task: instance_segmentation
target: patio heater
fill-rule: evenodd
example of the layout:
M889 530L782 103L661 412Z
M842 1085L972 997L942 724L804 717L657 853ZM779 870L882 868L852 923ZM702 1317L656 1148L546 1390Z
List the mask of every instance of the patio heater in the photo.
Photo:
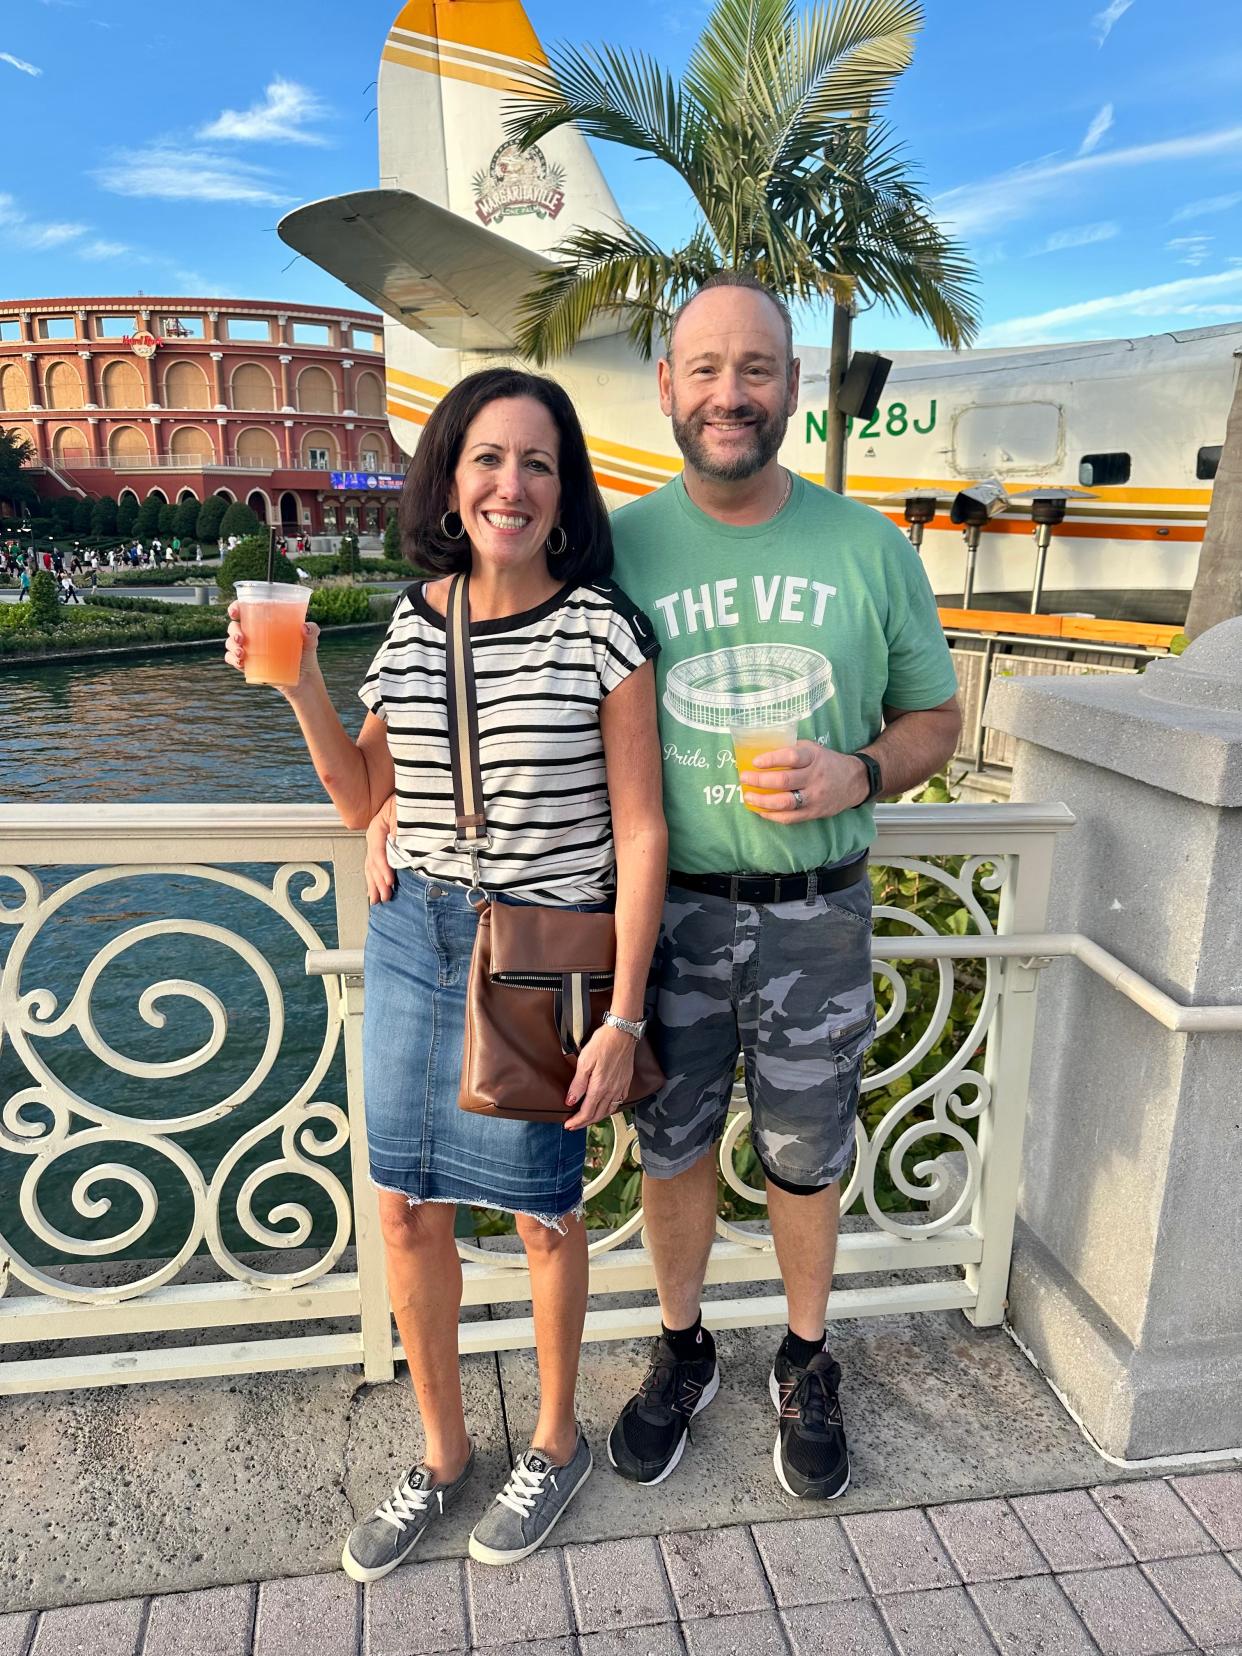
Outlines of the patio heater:
M950 511L951 522L962 526L966 549L962 607L969 610L972 606L976 560L982 526L991 518L1003 512L1009 504L1009 497L1000 481L993 478L980 481L959 492L954 499Z
M1042 597L1048 551L1053 529L1064 521L1069 499L1093 499L1098 497L1089 491L1073 486L1048 486L1022 491L1011 497L1016 500L1029 498L1034 537L1036 544L1036 560L1030 607L1030 614L1038 614Z
M933 520L938 502L950 497L933 489L916 489L878 497L883 502L902 503L903 515L909 527L908 536L916 551L921 551L925 526Z

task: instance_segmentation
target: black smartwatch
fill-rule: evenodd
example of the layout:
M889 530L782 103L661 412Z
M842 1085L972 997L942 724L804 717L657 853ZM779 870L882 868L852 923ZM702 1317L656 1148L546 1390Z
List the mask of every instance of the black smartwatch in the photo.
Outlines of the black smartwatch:
M861 804L869 803L883 792L883 779L880 766L875 756L863 751L856 751L852 755L864 765L868 778L868 792Z

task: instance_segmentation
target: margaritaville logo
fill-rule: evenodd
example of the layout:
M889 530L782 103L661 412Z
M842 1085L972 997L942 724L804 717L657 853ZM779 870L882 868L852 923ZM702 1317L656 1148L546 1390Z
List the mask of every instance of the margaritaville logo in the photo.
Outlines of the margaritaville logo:
M564 204L564 169L549 162L536 144L523 151L515 142L506 142L496 149L487 168L478 170L472 180L477 215L484 225L498 223L506 217L532 214L539 218L556 219Z

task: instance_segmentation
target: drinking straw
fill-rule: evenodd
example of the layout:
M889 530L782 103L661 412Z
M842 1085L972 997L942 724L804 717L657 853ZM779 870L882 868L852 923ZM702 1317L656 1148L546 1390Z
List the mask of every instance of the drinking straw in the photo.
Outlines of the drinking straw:
M272 584L274 572L275 538L275 530L269 526L269 540L266 577L268 585Z

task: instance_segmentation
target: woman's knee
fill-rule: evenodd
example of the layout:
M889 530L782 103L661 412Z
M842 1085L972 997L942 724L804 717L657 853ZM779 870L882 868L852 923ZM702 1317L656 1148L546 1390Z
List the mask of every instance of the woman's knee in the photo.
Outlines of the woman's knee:
M550 1256L567 1248L579 1245L584 1232L581 1219L570 1212L552 1222L527 1214L516 1214L516 1229L528 1255Z
M413 1204L399 1192L377 1191L382 1236L387 1247L407 1251L439 1243L453 1235L456 1209L454 1204L417 1202Z

